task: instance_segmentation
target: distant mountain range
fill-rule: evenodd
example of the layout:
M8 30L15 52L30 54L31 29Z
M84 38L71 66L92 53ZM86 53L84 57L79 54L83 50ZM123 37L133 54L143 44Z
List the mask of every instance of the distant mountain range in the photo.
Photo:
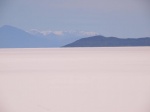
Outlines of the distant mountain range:
M35 48L62 47L104 47L124 46L150 46L150 39L149 37L141 38L132 38L124 39L113 37L107 37L101 36L94 32L74 31L39 31L37 30L25 31L15 27L7 25L6 25L0 28L0 48ZM99 36L94 36L94 35L98 35Z
M140 38L129 38L125 39L113 37L96 36L95 36L91 37L89 37L80 39L70 44L65 45L64 47L110 47L125 46L150 46L150 37Z
M0 28L0 48L29 48L52 47L60 47L72 42L73 42L84 37L89 36L96 35L96 33L94 32L90 32L78 31L80 32L74 31L39 31L35 29L30 31L25 31L15 27L7 25L6 25Z

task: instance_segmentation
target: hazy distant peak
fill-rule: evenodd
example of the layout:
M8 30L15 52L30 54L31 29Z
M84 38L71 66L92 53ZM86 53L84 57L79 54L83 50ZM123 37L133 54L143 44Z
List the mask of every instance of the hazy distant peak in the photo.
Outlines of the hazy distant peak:
M0 28L7 28L14 27L9 25L5 25Z
M2 29L17 29L14 27L9 25L5 25L0 28Z
M5 32L23 32L25 31L21 29L13 26L7 25L5 25L0 28L0 29L4 31Z

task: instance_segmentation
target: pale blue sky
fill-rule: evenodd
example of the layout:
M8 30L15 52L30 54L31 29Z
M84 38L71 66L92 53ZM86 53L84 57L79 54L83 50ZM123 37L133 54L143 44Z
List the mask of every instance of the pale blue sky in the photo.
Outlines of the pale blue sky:
M142 37L149 36L150 38L150 19L148 6L150 5L146 0L0 0L0 26L7 25L11 25L26 30L34 29L45 30L51 29L52 30L61 30L94 31L99 33L105 36L114 36L126 38Z

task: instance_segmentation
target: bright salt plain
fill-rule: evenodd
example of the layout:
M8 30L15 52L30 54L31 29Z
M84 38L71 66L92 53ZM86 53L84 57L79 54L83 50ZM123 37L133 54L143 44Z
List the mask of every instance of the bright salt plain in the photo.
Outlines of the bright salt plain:
M117 47L115 48L63 48L41 49L0 49L0 112L150 112L150 47Z

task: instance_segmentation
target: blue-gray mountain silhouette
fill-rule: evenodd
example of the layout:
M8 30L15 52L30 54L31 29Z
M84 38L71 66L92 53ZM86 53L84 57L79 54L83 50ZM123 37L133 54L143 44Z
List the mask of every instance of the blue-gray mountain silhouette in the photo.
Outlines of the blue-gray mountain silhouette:
M6 26L8 25L1 27L0 30L0 48L25 48L40 47L51 47L50 43L47 39L39 38L41 37L36 37L20 29L10 26Z
M84 38L78 40L72 43L66 45L63 47L110 47L125 46L150 46L150 37L140 38L129 38L125 39L113 37L106 37L102 36L98 35L100 36L96 36Z
M0 27L0 48L38 48L43 47L41 48L50 47L60 47L69 43L74 42L74 41L79 39L78 37L64 38L59 38L56 36L51 35L45 36L34 35L18 28L12 26L6 25L2 27Z

